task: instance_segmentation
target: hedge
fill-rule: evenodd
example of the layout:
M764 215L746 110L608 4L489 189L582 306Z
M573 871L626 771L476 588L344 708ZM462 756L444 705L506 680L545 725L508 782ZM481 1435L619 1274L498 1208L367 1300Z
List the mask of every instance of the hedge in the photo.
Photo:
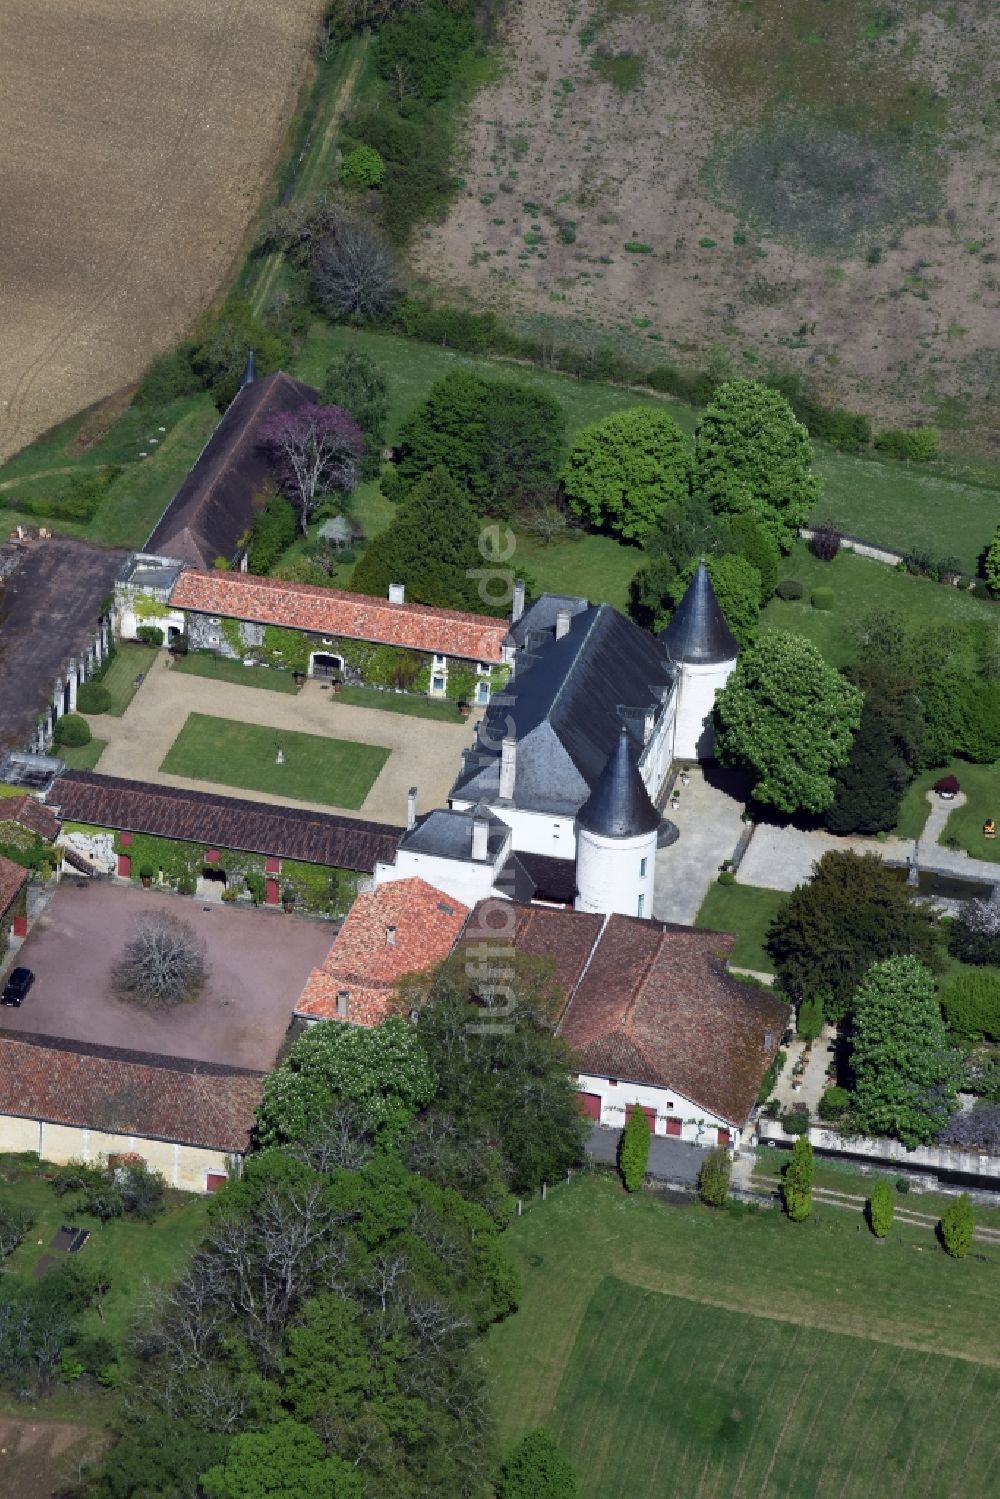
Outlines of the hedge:
M75 713L69 713L60 718L55 726L54 739L56 745L72 748L85 746L91 742L92 736L90 727L83 717Z
M804 589L803 584L796 579L786 578L777 583L776 592L778 597L786 601L797 601L803 597Z

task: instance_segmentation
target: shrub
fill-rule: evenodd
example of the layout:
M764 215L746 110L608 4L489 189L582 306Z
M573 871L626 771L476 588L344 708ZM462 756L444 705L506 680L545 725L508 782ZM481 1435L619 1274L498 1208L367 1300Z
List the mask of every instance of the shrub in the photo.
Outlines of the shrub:
M650 1127L646 1114L640 1106L634 1104L621 1137L619 1151L619 1167L626 1190L633 1192L642 1187L649 1155Z
M170 654L175 657L182 657L187 655L189 650L189 639L186 632L181 631L172 638L168 647Z
M904 461L926 462L937 456L940 448L940 434L935 427L924 427L909 430L899 429L888 429L875 437L875 448L890 457Z
M797 1031L800 1038L806 1041L814 1041L821 1035L824 1017L822 998L817 997L802 999L798 1010L797 1021Z
M807 1139L800 1138L795 1141L790 1159L784 1170L782 1189L785 1208L788 1218L795 1222L804 1221L811 1214L811 1196L814 1165L812 1147Z
M380 187L385 178L385 163L378 151L368 145L360 145L346 155L342 162L340 172L341 181L348 187L363 189L371 189Z
M900 1177L895 1180L895 1188L898 1193L902 1195L908 1194L910 1190L910 1182L908 1178L904 1177Z
M1000 904L988 899L976 899L963 903L956 918L952 921L948 937L949 951L964 962L979 965L1000 965Z
M23 1207L14 1203L0 1200L0 1262L9 1256L24 1240L35 1220Z
M708 1206L721 1206L725 1203L730 1183L732 1166L728 1151L723 1147L717 1147L706 1156L699 1174L699 1191L702 1201Z
M197 393L202 387L202 383L192 367L193 344L186 341L173 350L157 357L147 368L141 379L132 403L144 411L165 406L176 399Z
M497 1499L575 1499L578 1489L574 1471L550 1435L542 1428L529 1433L518 1442L502 1466L496 1486Z
M786 578L779 581L776 590L778 597L786 601L797 601L803 597L804 589L802 582L792 578Z
M77 707L80 713L95 715L106 713L110 708L112 700L109 690L100 682L87 681L80 685L77 695Z
M624 243L624 248L626 252L634 254L648 254L653 253L653 247L647 243L633 240Z
M731 885L736 883L736 876L732 870L721 870L717 878L717 883L721 885Z
M797 1104L781 1115L780 1122L786 1134L804 1136L809 1130L809 1116L807 1107L803 1104Z
M136 637L139 642L157 648L162 647L164 640L164 632L160 627L147 624L137 626Z
M813 590L811 594L811 605L818 610L828 611L834 609L835 598L834 589L827 587L821 587Z
M841 539L839 530L835 523L829 520L818 522L814 529L814 533L809 543L810 549L819 560L826 562L832 561L840 551Z
M945 1019L951 1031L964 1039L975 1041L985 1038L995 1041L1000 1040L1000 973L995 968L985 968L960 974L941 994L940 1000Z
M947 775L942 777L934 783L933 790L938 793L952 796L957 795L960 790L960 784L957 778L953 775Z
M92 733L89 725L83 717L74 713L69 713L60 718L55 726L54 739L56 745L68 748L82 747L91 742Z
M818 1106L819 1117L825 1121L831 1121L841 1118L846 1112L850 1104L850 1094L848 1090L839 1086L831 1086L825 1090L820 1099Z
M963 1193L948 1206L941 1218L939 1225L939 1231L942 1244L948 1254L955 1258L961 1258L965 1256L972 1241L975 1220L972 1205L967 1194Z
M875 1185L867 1203L867 1218L873 1234L878 1238L885 1238L892 1225L894 1214L894 1199L892 1189L888 1181L881 1180Z

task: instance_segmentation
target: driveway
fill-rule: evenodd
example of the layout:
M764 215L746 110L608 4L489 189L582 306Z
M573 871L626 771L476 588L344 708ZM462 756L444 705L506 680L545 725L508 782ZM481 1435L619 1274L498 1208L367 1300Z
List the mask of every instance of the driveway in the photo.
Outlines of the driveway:
M701 1166L709 1150L680 1140L663 1136L653 1136L650 1141L650 1150L647 1170L649 1175L664 1181L696 1185ZM594 1124L586 1149L591 1159L603 1164L616 1165L618 1146L622 1131Z
M297 695L238 685L171 671L167 654L161 652L122 718L103 715L90 719L94 736L108 741L96 768L100 773L198 790L216 789L228 795L294 807L320 806L325 811L404 826L408 787L417 785L419 810L445 805L448 791L460 768L462 749L473 744L474 718L454 724L344 704L316 681L308 681ZM161 764L190 712L384 747L392 751L360 809L342 808L162 773Z
M137 1051L215 1062L262 1071L270 1070L292 1017L292 1008L311 970L325 958L335 935L330 925L264 909L250 910L101 882L81 887L66 881L53 894L46 910L17 952L16 962L35 971L36 982L21 1008L0 1008L0 1031L85 1041ZM141 914L164 910L185 920L205 942L210 969L208 985L198 999L171 1012L151 1012L112 995L112 971Z
M667 810L666 814L678 827L680 836L675 843L656 854L653 914L657 920L692 926L710 887L717 878L721 863L732 856L744 827L742 822L743 800L736 794L737 788L723 772L712 769L708 780L700 766L688 770L688 784L676 783L681 795L677 811Z

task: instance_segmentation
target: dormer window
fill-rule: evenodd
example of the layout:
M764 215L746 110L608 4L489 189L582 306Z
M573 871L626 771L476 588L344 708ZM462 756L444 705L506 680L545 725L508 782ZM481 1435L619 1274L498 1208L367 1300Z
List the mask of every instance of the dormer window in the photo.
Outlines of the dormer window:
M489 676L493 670L491 664L480 661L476 666L477 674Z
M385 930L385 935L386 945L392 947L396 945L397 928L393 925L388 925Z

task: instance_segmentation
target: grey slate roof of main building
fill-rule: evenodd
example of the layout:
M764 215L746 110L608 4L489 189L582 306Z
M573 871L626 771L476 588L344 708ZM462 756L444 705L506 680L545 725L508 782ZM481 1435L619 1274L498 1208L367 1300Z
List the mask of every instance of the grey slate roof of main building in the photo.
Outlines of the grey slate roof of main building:
M494 696L450 795L458 800L499 800L499 745L513 731L517 747L514 805L572 817L596 786L624 724L637 751L642 746L645 711L659 708L673 682L673 673L661 646L652 636L606 604L589 606L572 616L567 634L557 641L553 632L530 634L527 646L517 653L514 675L504 690Z
M488 821L487 860L493 863L510 834L509 827L482 805L468 811L455 811L447 809L435 809L419 818L414 828L405 832L399 842L400 850L449 859L468 861L472 859L473 822L477 816Z

